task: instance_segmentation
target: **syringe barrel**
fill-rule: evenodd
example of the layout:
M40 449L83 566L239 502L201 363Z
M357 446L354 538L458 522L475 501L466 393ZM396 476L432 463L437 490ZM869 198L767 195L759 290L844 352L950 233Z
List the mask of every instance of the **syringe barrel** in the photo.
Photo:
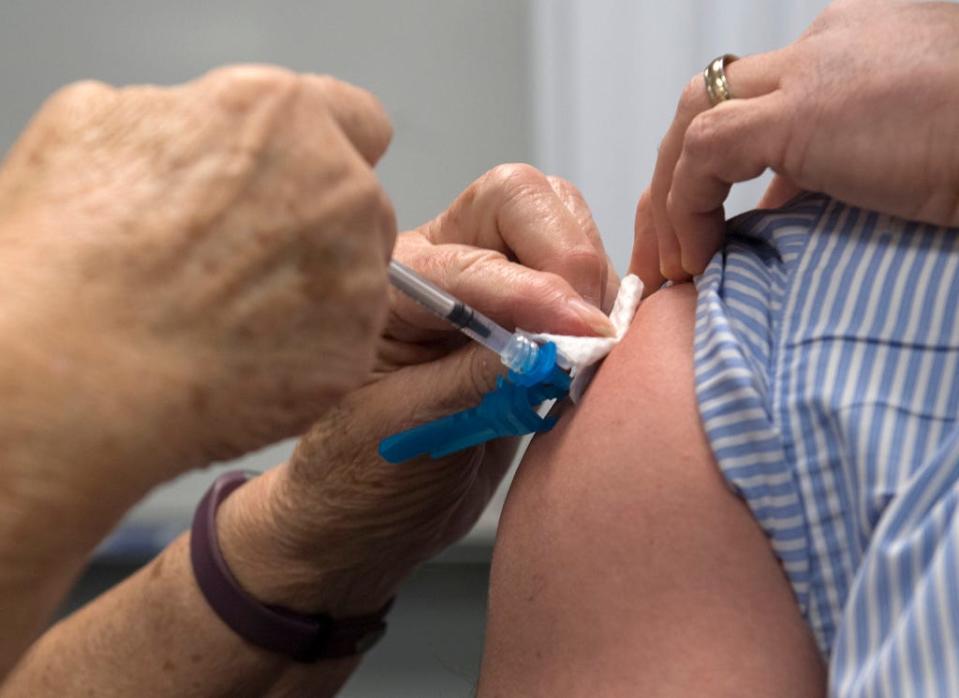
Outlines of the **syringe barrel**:
M513 335L496 323L478 311L468 306L463 305L460 310L462 314L459 318L455 317L447 318L458 326L462 331L476 341L482 344L497 354L502 354L509 344Z
M516 373L524 373L530 370L535 362L539 347L536 343L521 335L509 332L486 316L437 287L394 259L390 264L389 273L391 282L400 290L437 315L446 319L470 337L500 356L504 364Z
M440 317L447 318L453 314L458 303L456 299L399 262L392 260L389 265L389 277L391 282L396 288Z

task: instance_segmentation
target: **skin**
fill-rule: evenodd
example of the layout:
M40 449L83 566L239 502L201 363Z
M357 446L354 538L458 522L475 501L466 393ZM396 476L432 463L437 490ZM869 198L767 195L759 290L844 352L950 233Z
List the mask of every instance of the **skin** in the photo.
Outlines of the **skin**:
M938 225L959 226L959 81L959 7L952 3L905 0L840 0L831 4L796 42L780 50L743 58L727 66L726 75L735 98L710 109L701 74L692 77L680 100L674 120L662 142L652 182L639 201L632 267L650 288L658 288L664 278L681 282L702 271L724 238L724 202L732 184L754 178L770 168L777 175L759 206L778 207L803 190L819 191L863 208Z
M18 141L0 171L0 258L6 272L2 278L3 355L28 371L31 385L18 385L16 370L3 377L18 394L36 391L36 381L55 382L62 415L25 413L22 436L30 441L61 442L108 463L100 475L121 476L132 492L210 460L230 457L303 430L325 407L367 377L386 309L385 265L396 239L393 212L371 169L388 145L392 129L374 96L330 78L252 66L219 70L182 86L113 88L94 82L66 87L47 102ZM113 468L117 457L138 454L137 467ZM96 426L97 442L78 442L84 425Z
M65 87L43 106L5 160L0 175L0 392L5 397L0 433L0 593L5 630L0 639L0 676L28 643L99 539L150 486L212 459L233 456L302 431L337 398L367 377L387 307L385 268L395 238L394 214L371 169L388 144L392 130L380 104L371 94L327 77L296 74L276 68L249 66L218 70L182 86L114 88L94 82Z
M695 401L692 357L695 293L689 285L658 291L642 305L628 336L606 360L582 404L550 433L535 440L514 481L501 521L495 550L480 696L630 696L747 695L814 696L826 693L824 666L776 558L747 507L725 486L702 430ZM701 74L690 80L660 150L652 184L638 202L632 268L653 291L666 279L682 281L701 271L724 240L723 203L731 185L772 169L778 174L760 205L777 207L803 189L822 191L859 206L940 225L959 225L959 171L956 60L959 55L959 8L950 3L922 3L893 0L849 0L833 3L797 42L783 50L736 60L725 71L736 99L710 108Z
M470 404L496 377L496 362L396 298L380 341L365 356L359 348L379 331L393 217L369 170L389 136L368 97L327 80L250 69L218 74L169 90L81 85L59 95L40 115L0 172L1 342L0 388L10 405L0 424L0 596L6 631L0 641L0 675L13 663L101 535L152 483L212 458L230 456L315 424L290 462L245 487L223 507L220 523L223 550L242 584L263 601L346 615L376 609L410 569L464 532L482 509L512 454L512 444L498 444L440 461L386 469L372 450L385 434ZM744 506L725 489L699 430L691 389L692 300L689 289L670 291L641 312L630 338L611 358L577 417L536 447L511 497L498 547L483 692L516 695L606 688L605 694L815 694L822 691L822 667L775 560ZM730 184L772 167L780 174L763 203L774 205L801 188L818 189L860 205L935 223L956 224L955 84L956 10L951 4L850 0L836 3L790 48L736 62L727 71L738 100L707 110L699 76L689 85L661 152L652 188L639 202L633 265L650 287L697 272L721 242L722 203ZM513 166L475 184L438 220L401 239L397 254L507 325L578 334L609 330L577 298L607 307L615 284L586 208L571 186ZM299 694L305 685L330 694L356 661L293 668L250 649L204 614L179 542L145 572L43 636L8 684L12 693L62 690L81 679L95 694L141 678L137 691ZM603 430L628 408L638 408L648 420ZM204 662L206 686L195 685L194 655ZM146 604L150 623L127 623ZM334 408L328 405L369 376ZM344 345L342 325L357 338Z
M273 526L250 525L247 534L249 563L262 558L268 562L249 584L262 598L278 598L298 609L333 607L353 614L378 609L408 572L467 533L479 517L513 459L517 443L509 440L494 442L440 459L421 458L398 467L381 460L376 451L379 441L390 434L477 404L504 371L497 358L399 295L395 295L370 383L346 396L303 437L291 461L279 469L267 505ZM608 305L618 289L599 238L581 227L584 219L594 226L580 194L571 186L524 165L505 165L491 171L466 190L443 215L398 239L396 258L453 291L504 326L584 335L613 332L606 316L582 300L589 296ZM370 594L356 577L381 580ZM338 578L327 571L345 567L349 573ZM511 244L517 238L529 245L529 252ZM275 548L284 552L281 565L276 564ZM503 296L503 285L520 292ZM317 584L317 570L323 571L324 583Z
M743 502L731 492L720 475L700 425L694 393L692 351L696 293L689 284L660 291L642 304L627 336L607 358L576 411L566 411L554 430L534 440L512 485L500 523L493 559L486 642L479 689L479 696L819 696L825 693L825 673L817 648L801 616L788 583L763 534Z
M475 404L502 371L496 358L399 296L393 295L370 377L317 420L298 445L291 460L243 486L220 506L217 533L225 558L242 587L261 601L308 613L325 612L341 618L378 610L417 565L468 532L483 510L515 454L515 441L499 441L439 460L420 459L397 466L381 461L375 447L388 434ZM188 557L188 536L184 536L137 574L42 635L0 689L3 696L85 691L97 695L333 695L357 665L357 658L298 665L246 644L213 615L195 585ZM439 218L399 237L394 256L438 283L442 283L507 327L577 334L611 334L609 322L596 305L610 306L618 285L582 196L570 184L523 165L505 165L476 180Z

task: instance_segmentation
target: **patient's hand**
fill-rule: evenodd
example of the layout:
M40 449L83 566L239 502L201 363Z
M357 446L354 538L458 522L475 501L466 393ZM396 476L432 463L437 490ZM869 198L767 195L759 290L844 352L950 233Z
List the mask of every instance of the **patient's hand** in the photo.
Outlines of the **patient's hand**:
M579 407L567 412L553 431L535 440L512 486L501 523L494 555L487 640L480 686L481 696L801 696L823 694L825 685L820 657L767 540L743 503L724 485L701 429L694 395L692 354L695 293L691 286L679 286L653 295L641 308L626 338L607 359Z
M938 225L959 226L959 63L959 7L953 3L892 0L845 0L832 3L797 41L781 50L743 58L729 65L726 72L735 99L710 109L702 74L694 75L682 95L674 121L662 142L652 183L639 205L633 268L650 288L658 288L659 273L678 281L701 272L722 241L725 230L723 204L733 183L755 178L769 167L779 174L760 206L780 206L802 190L818 191L860 207Z

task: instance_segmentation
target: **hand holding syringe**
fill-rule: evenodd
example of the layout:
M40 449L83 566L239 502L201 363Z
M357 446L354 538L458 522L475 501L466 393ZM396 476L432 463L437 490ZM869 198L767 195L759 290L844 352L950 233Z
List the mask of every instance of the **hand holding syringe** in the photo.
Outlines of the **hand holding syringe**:
M541 417L536 408L545 401L564 397L568 392L570 383L569 362L557 352L555 343L540 344L518 332L511 333L471 307L439 288L398 262L391 260L389 272L390 280L396 288L439 317L448 321L470 337L496 353L510 370L509 379L502 377L498 380L496 389L486 394L477 406L392 435L381 441L378 453L388 462L399 463L421 455L441 457L497 438L515 436L547 430L555 423L554 419Z
M537 343L517 332L511 333L484 315L428 281L401 263L392 260L389 269L389 277L395 287L416 302L439 317L448 321L465 334L499 355L504 365L518 374L527 373L534 367L540 348ZM559 354L556 362L561 368L569 369L569 363Z

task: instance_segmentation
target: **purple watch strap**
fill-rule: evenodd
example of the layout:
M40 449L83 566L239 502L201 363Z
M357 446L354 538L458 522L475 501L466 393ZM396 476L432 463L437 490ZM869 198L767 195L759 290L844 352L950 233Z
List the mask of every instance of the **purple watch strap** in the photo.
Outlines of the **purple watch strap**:
M248 480L247 473L233 470L218 477L198 505L192 524L190 552L194 575L201 591L210 606L225 624L250 643L267 650L282 654L301 662L349 656L361 653L373 646L385 633L386 625L383 619L392 604L392 600L374 614L336 620L325 614L310 615L297 613L285 608L263 604L242 589L228 567L220 549L216 534L216 512L222 501Z

